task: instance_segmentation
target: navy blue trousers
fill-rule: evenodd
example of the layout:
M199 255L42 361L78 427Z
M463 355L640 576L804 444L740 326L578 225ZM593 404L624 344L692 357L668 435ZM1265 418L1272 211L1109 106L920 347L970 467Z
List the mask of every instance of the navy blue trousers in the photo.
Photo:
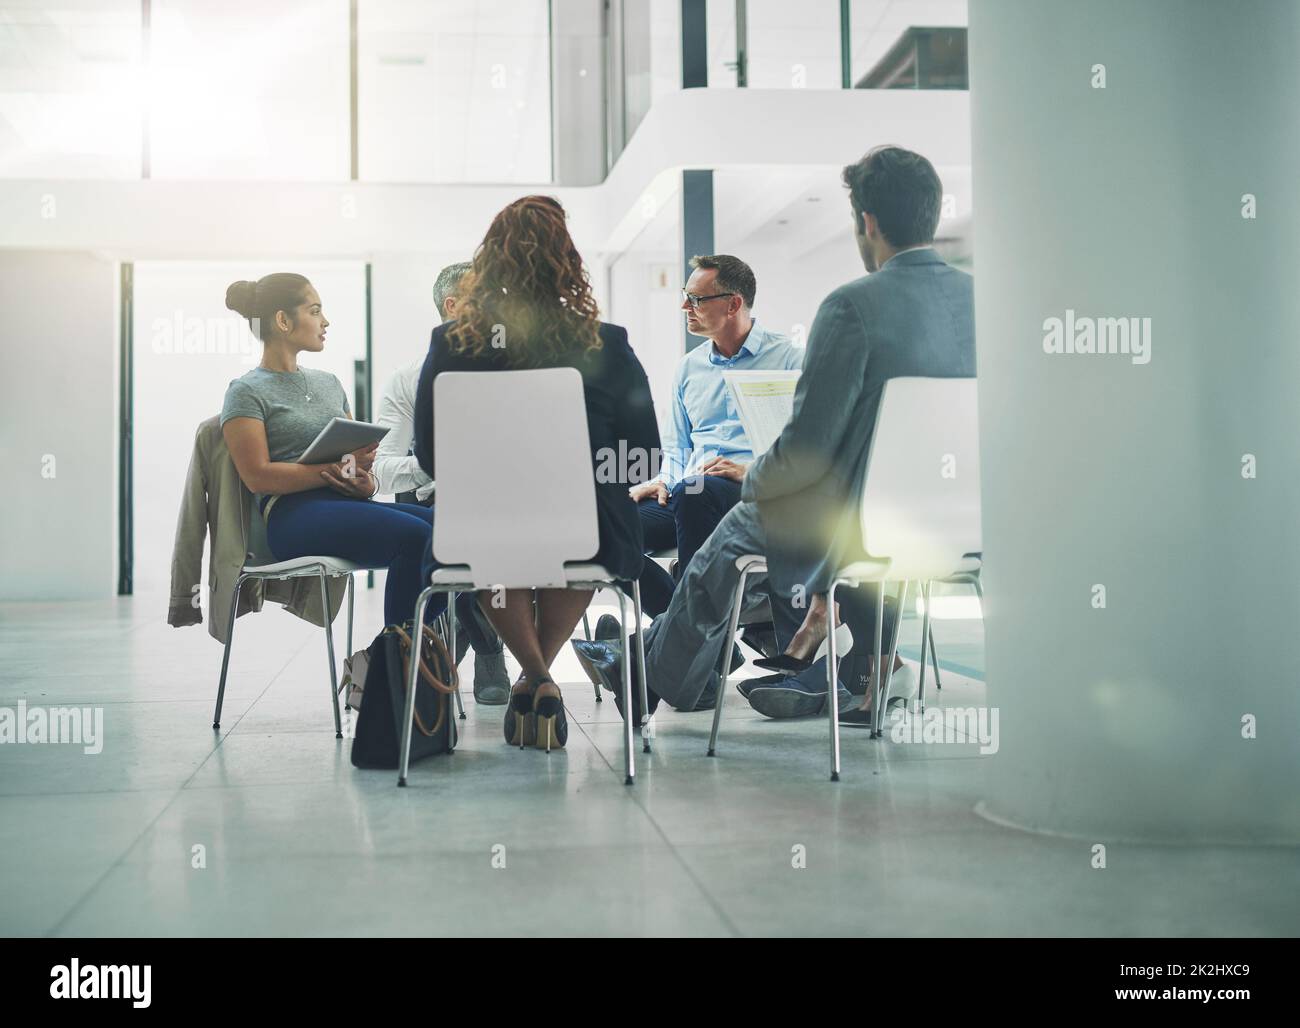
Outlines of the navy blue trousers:
M703 545L725 515L740 500L741 488L739 483L718 476L695 476L678 483L670 492L666 507L653 498L642 500L638 506L646 552L676 547L678 551L678 578L682 576L694 555ZM643 611L652 618L666 612L676 586L674 579L656 562L647 558L639 580Z
M277 561L310 555L333 556L371 566L387 568L384 605L385 624L398 624L410 621L418 595L422 589L421 568L425 555L430 551L433 511L420 505L382 502L345 496L327 488L280 496L271 511L267 526L267 540ZM445 598L435 597L428 618L433 619L445 608Z

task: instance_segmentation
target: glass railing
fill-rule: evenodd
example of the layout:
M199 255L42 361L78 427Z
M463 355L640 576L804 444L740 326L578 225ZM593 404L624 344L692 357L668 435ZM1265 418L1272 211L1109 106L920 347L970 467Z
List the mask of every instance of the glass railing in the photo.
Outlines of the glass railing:
M735 0L608 0L609 163L614 163L657 95L684 87L778 89L898 88L925 89L964 89L968 86L966 56L967 0Z

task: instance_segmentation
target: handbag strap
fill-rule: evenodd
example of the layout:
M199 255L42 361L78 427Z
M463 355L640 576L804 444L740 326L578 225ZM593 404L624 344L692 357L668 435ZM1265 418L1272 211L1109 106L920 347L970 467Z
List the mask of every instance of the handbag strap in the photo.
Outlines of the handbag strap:
M447 697L457 689L455 684L445 684L433 674L426 664L422 650L416 657L420 677L439 694L438 716L433 728L426 728L417 709L413 712L416 728L426 737L434 737L444 724L448 707ZM412 639L402 626L396 625L391 629L398 637L401 644L403 660L403 685L409 680L411 652L414 647ZM431 646L436 656L440 657L448 667L453 667L453 680L455 676L455 670L449 659L445 645L439 636L426 625L421 640Z
M436 654L450 671L448 686L444 687L444 691L451 693L457 691L459 687L459 672L454 660L443 638L434 631L428 624L422 626L424 641L432 646Z
M446 666L452 668L452 684L443 683L426 665L423 652L418 655L418 664L420 676L436 691L449 695L457 690L456 674L443 641L426 624L423 628L423 641L431 645L436 655L444 661ZM413 640L402 626L396 625L390 628L402 642L405 660L413 647ZM409 663L403 670L409 675Z

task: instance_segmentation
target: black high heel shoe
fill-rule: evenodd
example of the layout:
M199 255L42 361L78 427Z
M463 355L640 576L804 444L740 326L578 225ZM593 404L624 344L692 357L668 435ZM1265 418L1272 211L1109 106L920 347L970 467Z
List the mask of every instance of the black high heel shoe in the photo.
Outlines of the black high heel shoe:
M567 741L567 723L562 696L533 697L533 707L536 719L535 732L535 743L538 749L544 749L548 752L553 748L563 748ZM535 688L539 688L543 685L556 685L550 679L537 682Z
M512 690L504 724L504 736L508 745L517 746L522 749L533 743L536 737L536 718L534 710L534 693L536 686L532 685L525 691Z
M775 657L757 659L753 660L754 666L767 670L792 674L799 674L812 666L813 661L796 657L789 654L783 653Z
M798 675L812 667L816 661L815 656L810 658L800 658L784 652L775 656L753 660L754 666L767 670L784 673L788 675ZM849 639L840 637L840 633L845 629L842 621L836 628L837 636L837 644L841 654L847 651L849 644ZM822 643L818 643L818 649Z

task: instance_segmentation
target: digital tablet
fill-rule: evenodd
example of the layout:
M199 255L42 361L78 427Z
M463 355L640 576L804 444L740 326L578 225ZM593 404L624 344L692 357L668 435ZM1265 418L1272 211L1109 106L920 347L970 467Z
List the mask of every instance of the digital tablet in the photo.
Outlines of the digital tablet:
M375 424L336 416L321 431L297 462L305 464L331 463L341 460L343 456L370 444L379 442L388 432L388 428Z

